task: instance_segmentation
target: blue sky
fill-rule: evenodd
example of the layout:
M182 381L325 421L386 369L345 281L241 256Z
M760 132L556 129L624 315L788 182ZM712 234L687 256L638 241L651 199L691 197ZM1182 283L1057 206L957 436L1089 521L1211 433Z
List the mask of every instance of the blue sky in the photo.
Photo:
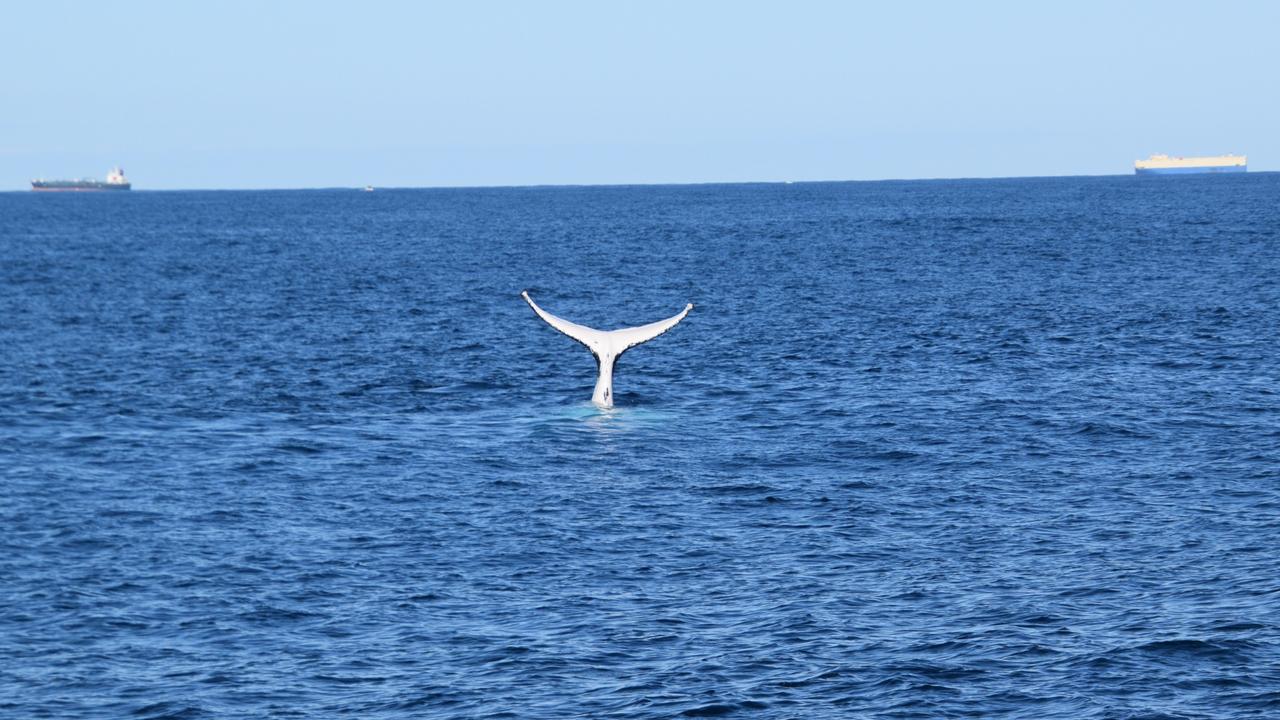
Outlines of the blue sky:
M230 188L830 180L1128 173L1134 159L1159 151L1180 154L1248 153L1252 170L1280 169L1279 3L1074 2L1048 3L646 2L343 2L22 2L7 7L0 28L0 189L23 189L31 177L100 176L119 162L138 188Z

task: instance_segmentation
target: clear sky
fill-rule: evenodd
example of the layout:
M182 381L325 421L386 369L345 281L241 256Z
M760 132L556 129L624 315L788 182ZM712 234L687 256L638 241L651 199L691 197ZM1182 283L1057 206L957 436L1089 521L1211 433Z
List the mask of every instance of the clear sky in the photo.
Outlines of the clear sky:
M158 2L40 2L8 3L0 23L0 189L24 189L32 177L101 176L120 163L139 189L477 185L872 179L1129 173L1134 159L1156 152L1191 154L1248 153L1251 170L1280 170L1280 2L701 2Z

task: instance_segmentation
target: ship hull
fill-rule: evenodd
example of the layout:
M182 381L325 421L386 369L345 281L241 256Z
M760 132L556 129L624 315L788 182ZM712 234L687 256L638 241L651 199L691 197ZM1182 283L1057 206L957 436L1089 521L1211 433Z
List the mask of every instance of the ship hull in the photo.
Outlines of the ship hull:
M1135 175L1173 175L1196 174L1239 173L1247 172L1247 165L1228 165L1222 166L1178 167L1156 168L1135 168Z
M131 184L127 183L117 184L100 183L96 184L62 184L32 183L32 190L39 192L88 192L111 191L126 191L131 189Z

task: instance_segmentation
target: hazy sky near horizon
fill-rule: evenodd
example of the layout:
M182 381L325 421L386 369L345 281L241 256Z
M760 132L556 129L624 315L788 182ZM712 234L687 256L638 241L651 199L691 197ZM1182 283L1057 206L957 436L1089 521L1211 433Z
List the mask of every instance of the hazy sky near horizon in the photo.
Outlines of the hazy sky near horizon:
M850 2L366 2L24 2L7 6L0 37L0 190L24 189L32 177L104 176L111 164L122 164L138 189L776 181L1129 173L1134 159L1156 152L1188 154L1248 153L1252 170L1280 170L1280 3L1270 2L884 2L864 5Z

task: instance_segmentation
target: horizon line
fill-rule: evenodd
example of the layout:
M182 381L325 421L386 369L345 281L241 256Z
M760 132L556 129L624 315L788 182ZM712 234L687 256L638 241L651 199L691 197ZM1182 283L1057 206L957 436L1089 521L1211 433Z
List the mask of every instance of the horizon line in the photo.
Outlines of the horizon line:
M774 180L639 182L499 184L457 185L339 185L300 187L198 187L176 188L132 188L127 192L250 192L345 191L349 190L362 191L368 186L376 190L444 190L499 189L612 188L633 187L684 187L722 185L765 185L912 182L1015 180L1073 178L1140 177L1137 173L1120 173L1047 175L946 176L906 178ZM1271 170L1249 170L1241 175L1271 174L1278 171ZM31 187L1 191L0 192L34 192ZM82 192L92 194L96 191L68 191L63 194ZM1210 176L1216 173L1196 173ZM55 191L40 194L60 194Z
M301 187L172 187L132 188L127 192L283 192L356 190L362 192L367 186L379 190L522 190L534 190L538 188L631 187L682 187L711 186L715 184L821 184L867 182L916 182L1003 181L1010 179L1093 178L1139 177L1137 173L1106 173L1096 174L1082 173L1063 176L976 176L909 178L813 179L797 179L793 181L703 181L669 182L532 183L526 184L391 184L331 184L327 186ZM1276 173L1276 170L1249 170L1244 173L1227 173L1248 176ZM28 187L0 192L34 192ZM46 192L41 195L56 195L56 192Z

